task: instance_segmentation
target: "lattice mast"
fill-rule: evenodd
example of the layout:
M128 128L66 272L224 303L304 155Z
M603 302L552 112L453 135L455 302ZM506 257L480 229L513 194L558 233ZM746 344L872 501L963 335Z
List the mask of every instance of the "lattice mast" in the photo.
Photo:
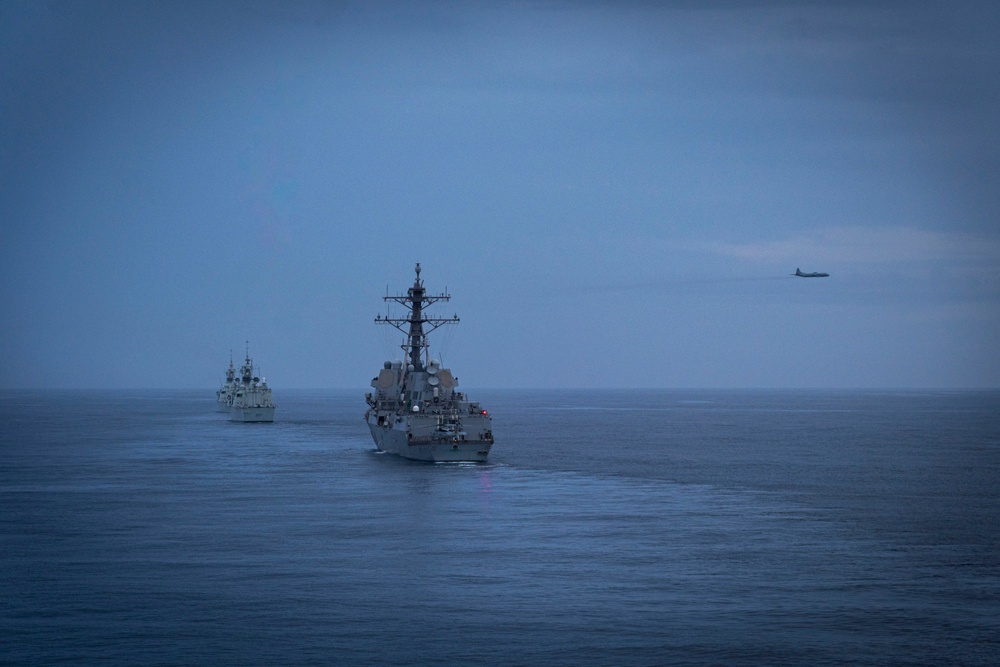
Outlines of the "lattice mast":
M401 347L408 355L414 371L423 371L430 350L426 335L445 324L453 324L460 321L457 314L452 318L432 318L424 316L424 308L440 301L449 301L451 296L446 293L432 296L427 294L420 276L421 268L418 262L415 268L416 275L414 283L405 295L387 295L383 298L385 302L393 301L400 304L409 311L409 316L404 318L383 317L380 315L375 318L375 323L391 325L407 336L407 341ZM423 361L421 351L425 352Z

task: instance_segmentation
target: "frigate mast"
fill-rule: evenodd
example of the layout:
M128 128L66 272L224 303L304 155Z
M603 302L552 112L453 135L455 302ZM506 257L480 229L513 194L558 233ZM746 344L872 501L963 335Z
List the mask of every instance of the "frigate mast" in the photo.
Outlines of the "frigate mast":
M391 325L407 336L407 342L400 347L409 355L409 362L415 371L424 371L424 363L421 358L421 350L428 351L427 334L445 324L459 323L457 314L452 318L432 318L424 317L424 308L440 301L448 301L451 297L446 293L433 296L427 295L420 276L421 268L420 263L416 263L415 271L416 275L414 283L405 295L383 296L385 302L393 301L402 305L410 312L407 318L399 318L376 316L375 323ZM425 331L424 325L430 325Z

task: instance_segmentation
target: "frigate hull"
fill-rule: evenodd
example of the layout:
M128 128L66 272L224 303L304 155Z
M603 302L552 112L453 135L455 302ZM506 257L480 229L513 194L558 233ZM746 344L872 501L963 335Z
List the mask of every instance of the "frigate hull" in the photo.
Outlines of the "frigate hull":
M405 430L383 426L369 422L368 425L377 449L409 459L430 462L486 462L493 440L461 440L456 437L446 438L442 437L436 438L415 437Z
M242 407L232 406L229 412L229 420L237 422L273 422L275 409L274 407Z

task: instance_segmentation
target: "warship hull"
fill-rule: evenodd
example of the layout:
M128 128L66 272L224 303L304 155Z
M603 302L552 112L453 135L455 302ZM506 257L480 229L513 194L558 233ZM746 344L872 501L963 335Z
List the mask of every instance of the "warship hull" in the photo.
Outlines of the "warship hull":
M390 428L373 423L368 423L373 439L378 450L397 455L407 459L431 462L486 462L493 440L471 440L454 438L415 437L406 430Z
M237 422L273 422L275 409L274 407L242 407L232 406L229 411L229 420Z
M221 400L223 399L218 399L216 409L217 412L229 412L230 408L227 401Z

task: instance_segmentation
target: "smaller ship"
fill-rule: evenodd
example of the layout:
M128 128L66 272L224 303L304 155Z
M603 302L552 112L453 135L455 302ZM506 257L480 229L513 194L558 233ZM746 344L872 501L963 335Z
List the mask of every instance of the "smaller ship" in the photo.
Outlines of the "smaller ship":
M240 376L229 402L229 420L239 422L273 422L276 407L272 399L272 390L267 386L266 378L260 378L255 375L252 361L247 347L246 360L240 370Z
M226 381L217 392L217 400L216 409L220 412L229 412L232 398L238 384L236 378L236 370L233 363L231 351L229 367L226 372Z
M829 277L829 273L823 272L802 272L798 267L795 273L790 275L807 278L816 278Z

